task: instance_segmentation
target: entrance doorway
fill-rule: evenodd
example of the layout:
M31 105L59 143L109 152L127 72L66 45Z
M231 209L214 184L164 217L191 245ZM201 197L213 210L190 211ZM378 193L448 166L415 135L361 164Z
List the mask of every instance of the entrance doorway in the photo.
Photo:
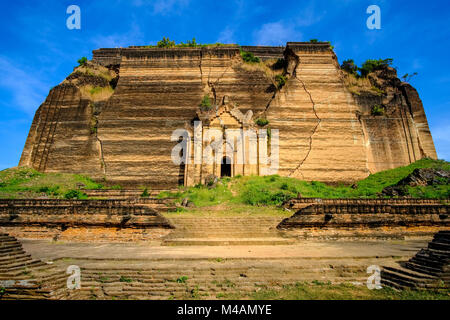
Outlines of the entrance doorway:
M231 162L230 158L225 156L224 158L223 156L221 167L221 177L231 177Z

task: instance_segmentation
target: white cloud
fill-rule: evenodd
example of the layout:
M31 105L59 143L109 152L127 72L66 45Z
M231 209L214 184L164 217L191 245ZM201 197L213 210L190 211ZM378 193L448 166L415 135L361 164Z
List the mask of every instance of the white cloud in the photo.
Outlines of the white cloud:
M421 60L417 59L414 59L412 65L412 69L415 70L421 69L423 68L423 64L422 64Z
M27 114L32 115L38 107L45 99L50 89L51 85L41 80L40 75L15 64L14 61L8 59L8 58L0 56L0 72L2 75L0 78L0 87L4 89L11 94L13 105L9 105L10 108L25 111ZM4 100L2 104L8 106L7 102Z
M295 30L295 26L291 24L287 24L281 21L262 25L260 29L255 31L253 35L254 37L254 43L257 45L285 45L287 41L300 41L302 37L301 33Z
M235 43L234 34L234 30L229 26L226 27L226 28L222 30L218 37L217 42L222 43L228 44Z
M144 41L144 35L137 24L133 24L128 32L125 33L105 35L98 35L91 38L91 42L92 42L95 48L106 48L125 47L131 45L136 45Z
M298 27L299 26L305 27L310 26L318 22L322 19L326 12L323 12L319 14L318 14L311 5L303 10L299 13L295 23Z
M153 7L154 13L166 14L176 9L176 7L182 7L186 6L189 2L188 0L157 0L159 1L154 1Z
M153 0L149 1L143 0L134 0L130 3L134 6L139 7L148 6L152 8L153 14L157 14L166 15L170 14L184 8L189 4L189 0Z
M448 124L443 124L443 125L436 127L431 128L432 135L439 159L444 159L448 161L450 161L450 125Z

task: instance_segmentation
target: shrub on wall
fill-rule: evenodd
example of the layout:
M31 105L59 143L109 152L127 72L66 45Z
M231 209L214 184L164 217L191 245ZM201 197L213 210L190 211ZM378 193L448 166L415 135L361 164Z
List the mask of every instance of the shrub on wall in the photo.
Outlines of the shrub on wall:
M393 61L393 59L389 58L387 59L380 59L376 60L372 59L369 59L363 63L363 64L359 70L362 77L367 77L367 75L374 71L385 68L385 67L390 66L392 65Z
M257 57L255 57L253 53L240 50L242 51L240 52L243 60L247 63L259 63L260 61L261 60Z
M176 47L175 46L175 41L171 41L169 38L163 37L163 39L157 42L157 47L164 48Z
M371 113L373 116L377 116L384 115L385 113L385 108L381 106L377 105L374 105L372 108Z
M87 195L79 190L69 190L64 194L64 198L67 199L86 199L88 198Z
M269 121L267 119L261 118L257 118L255 122L257 125L262 127L267 125L268 123L269 125Z
M279 89L285 85L287 80L287 77L284 75L276 75L275 78L275 80L277 84L277 88Z
M78 60L77 61L79 64L79 66L83 66L87 64L87 60L88 61L86 57L83 57Z
M212 103L210 98L209 95L206 94L202 99L202 100L199 106L203 110L210 110L212 106Z
M286 60L283 58L278 58L276 62L272 65L272 68L275 70L277 70L285 68L286 64Z
M142 198L146 198L149 197L148 189L146 188L145 188L141 195Z
M357 75L358 67L355 63L353 59L349 59L344 61L343 62L341 65L341 69L347 72L356 76Z

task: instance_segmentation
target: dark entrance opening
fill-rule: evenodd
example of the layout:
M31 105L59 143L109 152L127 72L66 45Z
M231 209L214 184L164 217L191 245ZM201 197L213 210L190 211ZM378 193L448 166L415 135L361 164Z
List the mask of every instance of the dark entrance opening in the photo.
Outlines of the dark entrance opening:
M221 167L221 177L231 177L231 161L229 157L223 157Z
M184 143L183 148L180 149L179 154L180 159L182 159L182 161L179 166L178 181L178 185L184 185L185 167L184 151L186 147L186 143L184 140ZM183 137L180 136L178 140L178 144L179 143L183 142Z

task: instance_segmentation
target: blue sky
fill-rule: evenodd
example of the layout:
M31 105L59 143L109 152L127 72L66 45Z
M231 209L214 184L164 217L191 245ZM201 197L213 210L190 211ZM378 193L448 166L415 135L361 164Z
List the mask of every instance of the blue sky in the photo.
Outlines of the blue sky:
M417 88L423 101L439 158L450 160L450 65L448 61L450 49L450 2L446 0L438 1L379 1L373 0L287 1L233 1L157 0L153 1L137 0L121 1L117 0L93 1L30 1L16 0L2 3L0 25L0 138L0 169L17 165L35 111L45 99L50 89L61 82L73 69L78 59L83 56L92 57L92 50L101 47L122 47L136 45L154 44L164 36L180 42L195 37L199 43L221 42L248 45L283 45L288 41L306 41L315 38L332 42L340 62L351 57L359 64L369 58L393 58L399 74L418 72L417 76L410 83ZM66 9L71 3L81 7L81 30L69 30L66 26ZM381 7L381 30L369 30L366 26L366 9L371 3Z

